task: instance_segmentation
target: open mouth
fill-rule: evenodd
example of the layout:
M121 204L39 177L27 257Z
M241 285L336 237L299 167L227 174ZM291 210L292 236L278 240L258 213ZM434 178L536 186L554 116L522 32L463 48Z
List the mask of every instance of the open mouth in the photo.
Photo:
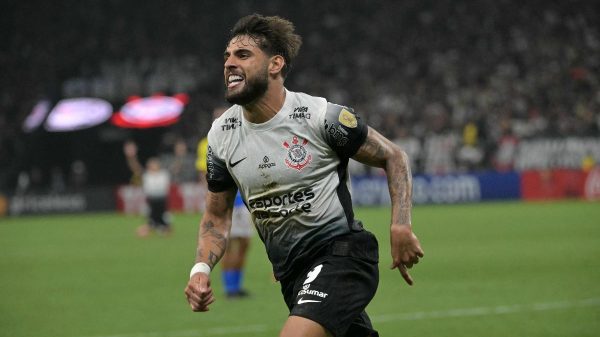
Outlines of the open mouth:
M241 75L232 74L227 77L227 86L228 88L232 88L237 86L241 83L242 83L244 79Z

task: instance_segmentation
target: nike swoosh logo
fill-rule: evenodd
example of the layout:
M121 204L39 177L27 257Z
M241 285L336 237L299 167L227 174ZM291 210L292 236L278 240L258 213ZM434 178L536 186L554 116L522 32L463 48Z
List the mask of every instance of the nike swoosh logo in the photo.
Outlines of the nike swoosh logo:
M320 302L322 301L312 300L304 300L301 298L300 298L297 303L297 304L301 304L311 302Z
M231 162L231 158L229 161L229 164L231 168L235 167L237 165L247 158L248 157L245 157L235 162Z

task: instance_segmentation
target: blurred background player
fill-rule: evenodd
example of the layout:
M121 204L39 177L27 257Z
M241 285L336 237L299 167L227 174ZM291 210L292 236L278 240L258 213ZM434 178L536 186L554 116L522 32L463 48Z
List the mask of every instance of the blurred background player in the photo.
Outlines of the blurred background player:
M124 152L128 166L133 173L132 184L141 184L148 206L148 223L138 227L137 232L138 236L145 237L155 231L161 234L170 234L172 230L170 222L170 216L168 212L168 198L171 180L169 172L161 167L160 159L152 157L147 160L145 171L138 158L136 142L128 141L124 145Z
M194 153L188 151L188 147L186 141L182 138L177 138L173 141L164 141L168 147L172 146L172 151L167 151L160 155L161 166L168 169L171 179L171 183L174 184L195 183L197 174L196 173L195 163L196 159Z
M243 278L243 273L247 252L249 247L253 229L250 215L238 191L234 204L229 241L225 254L221 260L222 276L225 291L227 298L236 298L248 296L248 292L242 288ZM198 156L197 155L196 167L199 172L199 180L203 187L207 188L206 182L208 141L206 137L199 142L197 150ZM222 113L226 111L228 107L218 107L213 110L213 120L219 117Z

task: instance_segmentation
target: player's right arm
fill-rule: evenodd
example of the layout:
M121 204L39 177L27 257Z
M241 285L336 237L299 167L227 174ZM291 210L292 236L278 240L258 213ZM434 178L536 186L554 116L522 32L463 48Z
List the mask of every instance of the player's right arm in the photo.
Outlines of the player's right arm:
M232 220L232 214L237 188L233 178L228 170L219 146L214 147L210 144L223 144L218 139L214 139L215 135L210 132L206 155L206 178L208 191L206 198L206 209L200 223L196 256L196 265L192 270L188 284L184 292L193 311L208 311L208 307L215 299L210 284L209 273L225 253Z
M236 189L228 189L220 192L208 192L206 202L206 210L200 223L198 237L198 243L196 255L196 263L204 263L212 270L224 254L226 249L231 222L233 206L236 193ZM210 283L210 279L208 273L202 272L192 274L184 292L193 311L209 311L208 306L215 301L214 295Z

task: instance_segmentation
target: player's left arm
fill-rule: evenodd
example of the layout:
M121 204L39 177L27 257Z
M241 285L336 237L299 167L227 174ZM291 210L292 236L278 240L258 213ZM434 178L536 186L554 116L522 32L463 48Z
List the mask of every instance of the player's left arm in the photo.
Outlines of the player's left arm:
M418 239L412 230L411 216L412 206L412 178L408 156L402 149L373 129L369 127L366 139L353 157L356 161L375 167L383 168L386 172L392 208L390 233L392 262L391 269L398 268L407 283L412 286L413 281L407 270L417 263L425 255Z

